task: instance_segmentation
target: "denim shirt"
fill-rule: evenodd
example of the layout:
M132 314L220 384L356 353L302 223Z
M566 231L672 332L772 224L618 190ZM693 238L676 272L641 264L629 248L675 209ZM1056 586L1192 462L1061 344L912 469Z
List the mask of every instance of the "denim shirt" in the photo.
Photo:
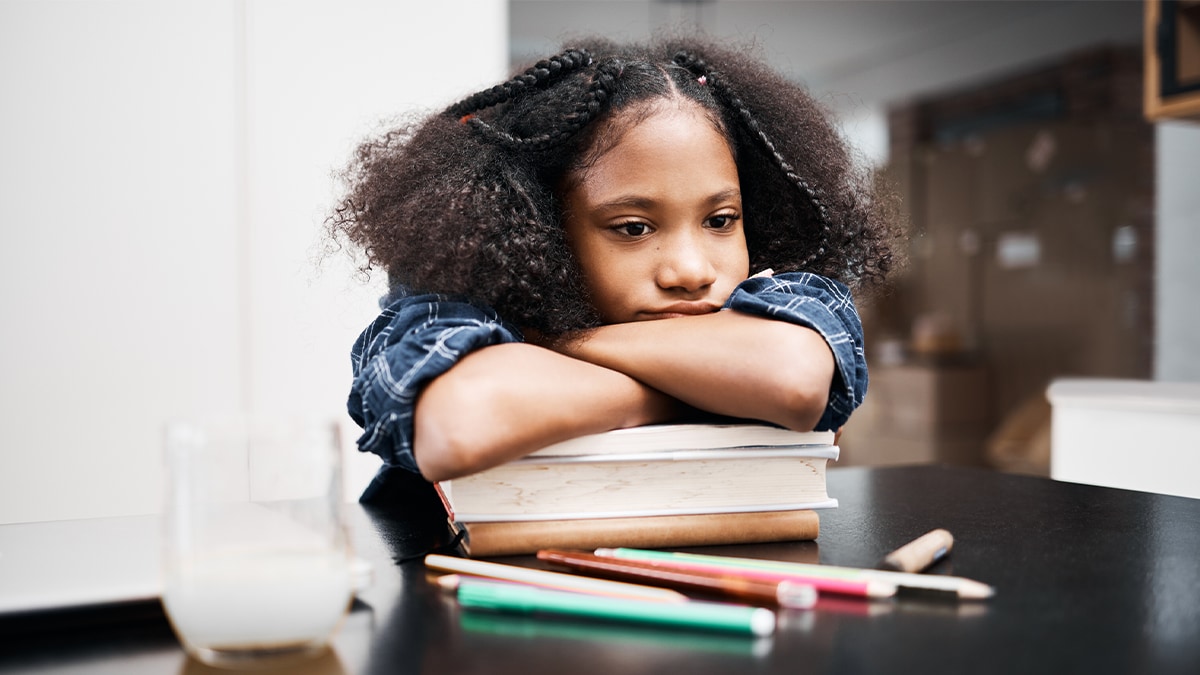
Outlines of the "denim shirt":
M413 418L416 398L426 385L470 352L490 345L524 341L520 331L488 307L474 304L463 298L437 294L393 295L385 298L383 312L358 338L352 350L354 379L348 402L349 415L365 430L358 440L359 450L379 454L386 466L418 472L413 453ZM848 288L835 280L809 273L789 273L768 277L754 277L741 282L722 308L808 327L821 334L833 352L836 367L826 410L815 428L821 430L840 428L864 398L868 380L861 323Z

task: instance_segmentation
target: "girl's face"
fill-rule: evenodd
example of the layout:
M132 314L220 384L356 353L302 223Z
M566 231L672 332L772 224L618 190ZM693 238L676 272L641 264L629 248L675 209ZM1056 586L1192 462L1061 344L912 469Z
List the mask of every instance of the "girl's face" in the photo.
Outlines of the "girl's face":
M573 180L564 194L566 236L581 266L594 304L605 324L667 318L718 311L735 287L749 275L748 253L743 229L741 196L736 164L726 140L696 106L670 103L627 130L619 142Z

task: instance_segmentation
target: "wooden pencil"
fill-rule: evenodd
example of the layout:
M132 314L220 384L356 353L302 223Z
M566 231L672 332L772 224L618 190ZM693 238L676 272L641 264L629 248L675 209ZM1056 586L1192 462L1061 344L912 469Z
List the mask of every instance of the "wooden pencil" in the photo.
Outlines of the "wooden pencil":
M811 608L817 601L817 590L810 585L787 581L768 582L734 574L714 573L666 569L652 564L603 557L588 553L550 550L542 550L537 553L538 559L587 573L612 579L665 586L681 590L712 593L753 604L763 604L788 608Z
M710 556L688 556L668 553L635 551L628 549L596 549L597 557L636 562L661 569L714 574L724 574L771 583L786 581L813 586L820 594L830 593L861 598L882 599L893 597L897 591L896 584L872 579L852 578L825 575L818 572L812 573L723 564L709 560Z
M864 581L890 585L893 589L901 587L905 588L944 591L962 600L982 600L994 596L994 589L985 583L959 577L799 563L769 560L684 553L622 549L597 549L596 554L601 556L656 562L670 567L752 571L778 575L797 575L806 579L821 577L832 579Z
M568 591L672 602L687 602L687 596L674 590L659 587L607 580L535 569L512 565L460 558L430 553L424 560L427 568L446 572L491 578Z

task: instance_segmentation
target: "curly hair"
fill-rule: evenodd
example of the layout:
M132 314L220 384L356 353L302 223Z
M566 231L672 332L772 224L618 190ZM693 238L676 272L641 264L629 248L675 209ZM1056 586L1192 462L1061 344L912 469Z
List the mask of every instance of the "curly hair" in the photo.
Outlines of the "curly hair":
M342 175L347 191L326 222L333 236L346 238L366 254L365 270L384 268L392 286L415 291L463 295L490 306L512 323L550 335L600 324L562 226L562 186L619 141L624 130L650 114L661 100L682 97L694 102L728 140L738 168L751 270L814 271L856 287L883 281L895 261L897 228L869 173L857 165L826 111L804 90L746 53L718 46L700 38L668 38L624 46L600 38L586 40L442 111L364 142Z

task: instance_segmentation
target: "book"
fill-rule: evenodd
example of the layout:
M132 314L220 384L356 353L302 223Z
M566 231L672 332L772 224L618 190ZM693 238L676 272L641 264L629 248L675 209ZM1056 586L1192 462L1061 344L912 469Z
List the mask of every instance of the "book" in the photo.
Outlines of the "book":
M530 462L542 457L589 457L610 454L630 455L671 451L833 445L835 436L833 431L818 431L800 432L764 424L739 423L735 424L698 424L659 424L620 429L578 437L545 447L517 461Z
M652 548L816 539L820 527L816 509L837 506L824 487L826 463L839 455L832 432L796 432L760 424L649 425L590 435L552 445L510 463L435 485L467 556L494 556L532 553L544 548L643 547Z
M837 506L825 491L825 464L839 455L831 432L798 432L757 424L692 425L652 425L589 435L550 446L508 463L438 484L447 508L458 522L504 522L528 520L615 518L815 509Z
M662 548L811 540L817 538L819 531L819 517L814 510L805 510L697 514L624 518L599 518L469 523L451 520L451 526L456 534L462 533L461 547L464 554L473 557L484 557L531 554L543 549L589 549L605 547Z

